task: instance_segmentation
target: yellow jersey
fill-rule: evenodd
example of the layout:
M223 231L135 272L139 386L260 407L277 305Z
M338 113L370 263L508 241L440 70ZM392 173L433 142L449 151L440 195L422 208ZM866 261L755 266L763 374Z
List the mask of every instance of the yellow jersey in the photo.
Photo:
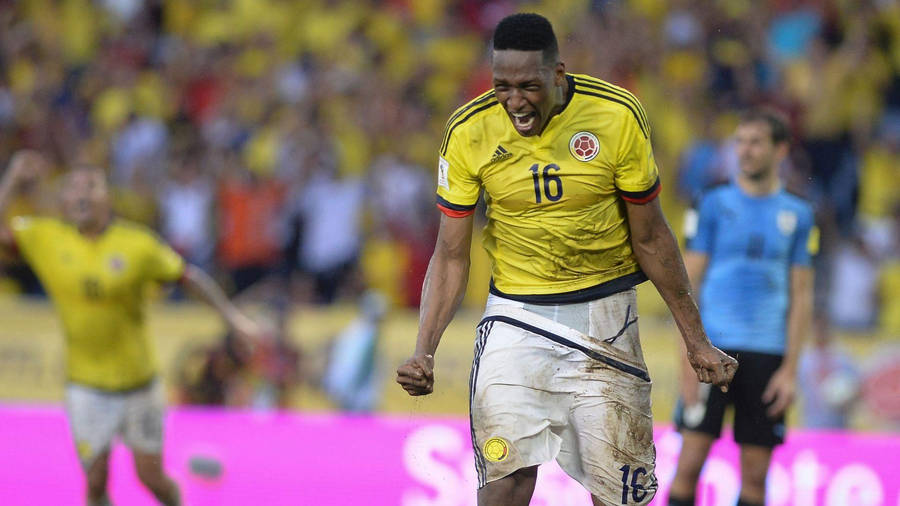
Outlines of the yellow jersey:
M627 91L591 76L567 74L568 92L563 110L550 119L540 136L521 137L491 89L457 110L448 121L441 147L438 171L437 204L443 213L458 218L473 212L483 188L488 220L482 242L492 261L491 293L525 302L544 303L580 302L599 298L628 288L646 280L632 251L624 200L643 204L655 198L660 188L658 170L651 147L649 123L639 101Z
M12 220L11 227L18 252L31 267L47 291L59 313L67 341L66 352L67 377L70 381L106 390L121 391L140 387L152 380L157 373L157 359L146 328L146 293L149 283L179 280L184 271L184 263L181 257L143 226L115 219L100 236L94 239L83 236L75 227L58 219L31 217L17 217Z

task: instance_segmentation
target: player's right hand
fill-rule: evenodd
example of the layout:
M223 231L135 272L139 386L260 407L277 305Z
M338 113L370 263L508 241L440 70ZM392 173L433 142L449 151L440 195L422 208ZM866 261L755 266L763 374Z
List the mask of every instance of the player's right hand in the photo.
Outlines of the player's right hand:
M37 181L40 177L47 169L48 163L41 153L34 150L19 150L12 157L7 168L4 178L11 182L16 187L21 187Z
M397 376L396 380L410 396L426 395L433 392L434 376L433 370L434 366L434 359L432 355L428 354L415 354L404 362L397 370Z
M693 350L688 350L687 356L690 363L696 373L699 380L704 383L709 383L718 386L723 392L727 392L729 383L731 382L738 367L738 363L736 360L710 344L705 344Z

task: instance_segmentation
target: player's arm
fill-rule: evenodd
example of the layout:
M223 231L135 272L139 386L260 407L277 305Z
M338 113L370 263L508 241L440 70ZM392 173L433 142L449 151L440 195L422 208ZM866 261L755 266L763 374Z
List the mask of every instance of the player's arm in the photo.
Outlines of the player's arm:
M47 163L40 153L30 150L22 150L13 155L0 182L0 246L4 251L11 252L15 251L15 241L12 233L3 219L10 203L16 193L25 185L35 182L45 170Z
M464 217L452 217L442 214L435 250L429 264L423 285L420 308L418 332L414 354L397 369L397 382L411 395L426 395L432 392L434 380L433 370L434 362L433 357L443 333L452 319L464 296L468 279L473 220L472 214Z
M688 358L684 342L680 340L679 344L682 350L681 357L681 393L685 404L689 406L697 403L698 399L697 380L697 376ZM698 294L708 265L708 254L698 251L686 250L683 256L684 265L694 294Z
M790 296L787 327L787 340L784 358L781 365L771 378L763 395L763 402L772 404L766 409L769 416L776 417L783 413L795 398L798 361L812 322L813 277L813 270L810 266L794 265L790 272Z
M688 360L702 382L715 384L726 390L737 368L737 362L711 344L703 329L697 305L692 294L690 282L675 238L663 214L657 197L645 203L625 202L633 249L642 270L654 284L673 315L682 336Z
M228 298L224 292L212 278L201 269L195 266L187 264L180 282L189 290L215 309L223 319L241 338L253 341L258 340L260 331L257 325L234 305Z

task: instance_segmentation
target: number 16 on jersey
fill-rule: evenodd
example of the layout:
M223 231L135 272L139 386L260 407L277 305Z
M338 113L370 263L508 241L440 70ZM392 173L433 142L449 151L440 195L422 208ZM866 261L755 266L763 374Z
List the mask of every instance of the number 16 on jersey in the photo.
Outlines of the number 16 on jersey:
M535 163L529 169L532 173L536 203L542 203L542 189L543 195L548 201L555 202L559 200L563 194L562 180L559 175L553 174L550 171L557 171L560 169L558 165L552 163L544 166L542 171L540 171L540 164ZM553 189L550 188L552 183ZM540 183L543 179L543 184Z

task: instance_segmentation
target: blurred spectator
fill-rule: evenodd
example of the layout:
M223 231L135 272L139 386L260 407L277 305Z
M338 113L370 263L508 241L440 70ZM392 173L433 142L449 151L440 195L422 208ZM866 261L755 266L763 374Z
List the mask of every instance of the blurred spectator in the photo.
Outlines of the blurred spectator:
M368 412L376 408L381 396L380 388L382 384L378 363L379 356L378 348L381 332L381 325L386 309L386 301L381 295L374 292L366 292L359 300L359 317L334 338L328 355L327 364L322 380L323 389L343 411Z
M679 175L678 184L679 195L685 202L693 202L703 190L711 186L729 181L733 173L726 173L727 169L723 156L726 152L731 153L726 148L727 144L723 145L714 133L716 125L712 117L708 117L703 122L700 134L696 136L682 154L678 170Z
M813 337L809 347L802 353L798 367L798 374L800 395L804 424L807 428L840 430L848 428L850 415L858 396L860 385L860 375L851 355L835 343L826 317L820 315L814 320Z
M166 241L189 262L208 271L212 268L212 262L215 245L212 213L214 208L214 198L213 185L204 171L196 157L189 157L182 163L171 168L170 176L161 187L157 195L160 211L160 228Z
M254 408L267 410L289 408L293 389L299 384L302 375L301 364L303 357L301 350L290 342L289 324L289 312L282 294L279 298L282 301L274 306L273 328L266 341L258 344L252 360L253 383L253 392L250 404Z
M828 308L831 321L835 326L845 329L871 330L876 321L877 311L876 286L878 270L877 260L861 233L857 233L838 247L832 259L832 269Z
M885 259L879 277L879 299L882 305L881 309L880 322L881 329L890 335L896 336L900 335L900 284L900 202L894 208L888 236Z
M314 301L320 303L331 303L340 295L356 271L362 243L362 225L361 221L366 191L363 181L358 177L350 176L339 178L332 167L326 163L317 167L304 188L292 199L293 212L302 224L298 255L298 264L303 273L311 277L314 287Z
M232 406L247 405L249 401L249 392L246 366L250 359L250 352L242 346L232 334L227 334L218 344L210 348L198 347L187 351L176 366L179 392L179 402L186 404Z
M270 274L279 266L286 234L281 216L285 190L283 186L266 175L251 172L238 166L232 161L227 174L221 181L217 196L219 215L219 260L228 273L235 292L241 292Z
M146 171L142 176L148 180L156 182L162 175L162 168L165 162L168 139L168 132L164 124L157 120L145 117L132 117L128 124L126 124L113 141L112 151L113 169L110 179L113 184L123 184L134 179L134 172L138 170Z
M377 276L376 270L384 269L384 264L403 258L402 268L391 273L393 279L388 281L389 286L374 286L388 293L403 293L393 301L411 307L418 307L422 284L433 249L432 245L436 234L439 216L433 212L434 204L432 181L423 168L395 156L381 156L373 165L369 179L372 227L388 237L400 251L393 251L394 260L379 259L367 272L367 281L372 285L371 277Z
M200 346L186 351L176 365L180 402L187 404L231 406L249 406L255 409L266 410L287 408L291 403L292 390L299 384L302 353L289 341L286 306L275 309L275 321L266 341L253 343L253 349L235 339L231 333L226 334L220 341L211 346Z

